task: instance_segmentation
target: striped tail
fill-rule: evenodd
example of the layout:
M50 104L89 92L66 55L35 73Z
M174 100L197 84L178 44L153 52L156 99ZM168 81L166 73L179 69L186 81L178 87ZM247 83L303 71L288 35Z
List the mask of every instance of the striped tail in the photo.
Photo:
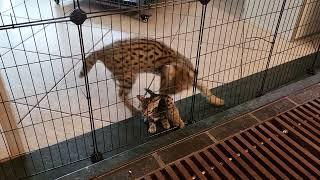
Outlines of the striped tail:
M85 76L85 73L89 73L89 72L97 61L99 59L94 55L97 53L93 53L91 54L87 57L85 59L86 66L83 66L80 72L79 77L82 78ZM84 68L86 67L86 72Z

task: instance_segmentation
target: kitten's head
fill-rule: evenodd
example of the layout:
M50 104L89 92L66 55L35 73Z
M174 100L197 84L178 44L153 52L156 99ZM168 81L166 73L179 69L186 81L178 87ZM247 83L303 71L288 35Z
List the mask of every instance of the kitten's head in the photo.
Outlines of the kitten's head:
M142 110L143 115L145 118L152 119L155 117L155 114L157 111L158 106L161 98L159 97L161 96L155 96L145 97L141 95L138 95L137 98L139 99L141 108Z

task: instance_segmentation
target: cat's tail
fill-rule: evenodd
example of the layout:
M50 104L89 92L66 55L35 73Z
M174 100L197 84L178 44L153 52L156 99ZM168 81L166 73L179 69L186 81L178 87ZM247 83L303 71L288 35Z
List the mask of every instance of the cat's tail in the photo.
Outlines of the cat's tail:
M80 72L79 77L82 78L85 76L85 73L89 73L89 72L95 64L96 63L98 59L96 55L97 53L96 54L95 52L91 54L85 58L85 66L83 66ZM86 72L85 70L86 67Z
M197 84L197 88L200 90L203 95L207 97L208 101L212 104L218 106L223 106L225 104L224 100L212 94L211 90L205 86L203 85L199 82Z

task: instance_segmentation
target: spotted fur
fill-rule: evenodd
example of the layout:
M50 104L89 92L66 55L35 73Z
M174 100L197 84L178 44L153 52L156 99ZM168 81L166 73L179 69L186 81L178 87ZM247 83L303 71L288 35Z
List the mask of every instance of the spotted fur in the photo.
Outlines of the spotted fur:
M171 125L170 126L170 122L175 127L183 128L185 125L179 114L179 112L176 106L175 105L174 101L170 96L166 95L159 95L149 91L150 97L146 97L139 95L136 97L139 99L142 110L143 115L148 121L149 125L148 132L151 133L155 133L156 131L156 124L159 120L160 121L164 129L169 129Z
M127 97L131 89L137 78L139 73L147 72L159 75L161 79L160 86L160 94L166 94L168 95L177 93L189 88L192 87L194 76L194 68L190 60L161 42L150 39L140 39L133 39L118 41L106 46L102 49L94 52L85 59L86 69L83 68L80 73L80 77L84 76L86 72L89 72L98 60L102 61L108 70L111 71L119 87L119 95L123 100L126 106L134 113L140 112L130 103ZM207 87L199 83L195 85L208 99L211 104L218 105L223 105L225 101L213 95Z

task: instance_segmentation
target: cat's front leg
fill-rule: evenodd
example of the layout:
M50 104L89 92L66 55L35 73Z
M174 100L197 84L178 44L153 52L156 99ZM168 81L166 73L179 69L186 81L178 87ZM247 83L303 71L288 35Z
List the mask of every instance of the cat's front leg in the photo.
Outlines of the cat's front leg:
M150 122L149 120L149 127L148 132L152 134L156 132L156 124L154 122Z
M164 129L169 129L170 128L170 124L167 118L163 118L161 121L161 123Z

